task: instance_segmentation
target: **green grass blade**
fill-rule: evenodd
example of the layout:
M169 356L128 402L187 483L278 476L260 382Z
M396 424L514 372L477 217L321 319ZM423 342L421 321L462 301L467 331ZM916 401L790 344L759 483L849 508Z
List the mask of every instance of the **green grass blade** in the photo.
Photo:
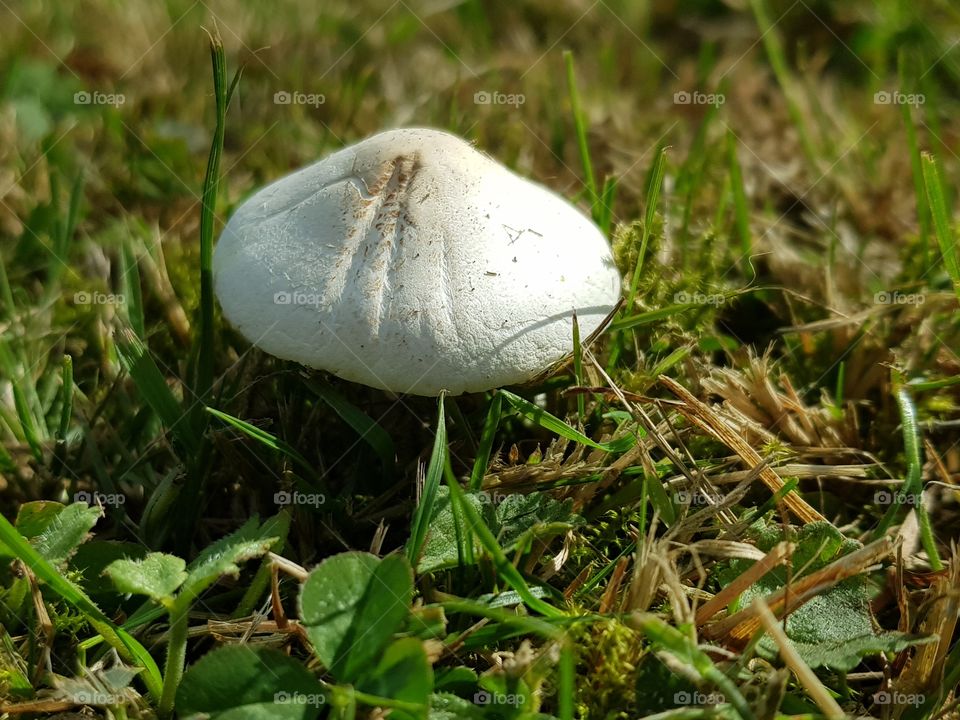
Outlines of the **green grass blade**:
M623 546L619 554L582 584L574 593L574 598L581 598L597 587L603 580L613 573L620 559L632 555L635 551L637 546L636 542L631 542Z
M605 180L601 192L599 202L598 218L597 222L605 236L609 237L613 223L613 207L615 200L618 183L617 179L612 176L608 176Z
M56 437L58 442L65 444L67 440L67 435L72 414L73 408L73 372L72 357L69 355L64 355L61 368L61 407L60 418Z
M189 454L194 454L199 449L200 441L199 435L192 430L191 424L185 416L180 404L168 386L165 379L144 344L130 328L122 326L116 334L116 346L122 365L131 376L143 398L160 419L182 450Z
M761 505L757 509L754 517L763 517L767 512L772 512L784 498L798 486L799 482L798 478L789 478L784 481L784 485L775 492Z
M560 639L562 635L562 629L553 622L529 615L517 614L511 610L493 606L476 600L459 597L455 599L446 599L438 604L448 613L458 613L486 618L495 622L502 626L520 631L524 634L537 635L550 639ZM558 616L558 620L567 620L566 616Z
M217 29L209 35L216 111L216 123L203 185L200 232L200 328L198 337L196 385L194 391L199 398L206 400L213 383L214 335L214 316L213 259L215 212L219 189L219 169L223 149L228 98L236 84L227 87L225 51Z
M413 567L417 566L433 516L433 510L448 454L446 426L444 411L444 398L442 393L438 399L438 418L435 439L420 499L411 519L411 534L406 547L408 559Z
M534 595L520 572L509 560L492 533L477 511L465 498L464 491L454 479L448 478L448 485L450 489L451 501L460 508L472 531L483 548L490 556L499 575L519 596L530 609L547 617L564 617L565 613Z
M689 152L679 171L676 184L678 194L682 193L684 199L680 235L682 246L683 265L685 269L693 253L686 251L690 232L689 228L693 217L696 194L703 184L703 177L711 156L711 147L707 142L709 131L719 112L719 105L711 104L708 108L698 128Z
M819 156L815 148L806 122L795 95L796 84L790 71L782 40L768 13L764 0L749 0L761 33L761 38L775 77L784 94L788 113L798 133L803 152L813 167L820 167Z
M0 368L10 381L16 418L19 428L11 427L15 434L19 434L27 444L35 458L38 462L42 462L43 453L41 434L38 429L38 423L24 388L32 386L32 378L20 373L10 348L4 339L0 336ZM20 380L15 379L20 375Z
M12 388L15 409L26 441L32 453L37 461L43 463L43 448L33 416L26 397L18 383L14 382Z
M652 614L644 613L635 613L632 623L638 627L656 647L668 653L688 671L700 676L706 683L714 685L719 689L742 720L753 720L754 716L749 704L739 690L737 686L721 669L717 667L706 653L701 650L693 640L683 633Z
M132 246L133 238L125 237L122 243L120 258L120 264L123 288L124 304L127 320L135 334L146 343L146 335L143 303L138 262Z
M610 331L619 331L656 323L682 313L697 310L703 311L706 307L701 303L690 302L686 303L675 303L656 309L621 318L612 322L610 326ZM735 297L741 292L724 293L725 300Z
M0 625L0 666L2 670L7 702L15 698L31 698L34 694L33 686L26 673L27 667L6 628Z
M121 630L131 632L143 627L151 622L160 618L167 614L167 610L163 607L153 602L148 600L129 616L123 624L119 626ZM78 644L78 648L83 651L87 651L100 645L104 642L104 637L98 634L85 639Z
M205 411L251 438L271 449L279 452L287 456L304 470L313 476L314 472L313 465L289 444L270 433L232 415L207 406Z
M79 214L79 209L83 194L83 175L82 170L75 179L72 185L66 215L62 221L58 220L55 224L55 229L47 273L47 293L52 296L59 289L59 280L67 266L70 246L70 242L74 234ZM58 187L53 176L51 180L51 190L52 202L57 203Z
M955 291L960 299L960 259L958 253L956 237L947 207L946 197L935 157L929 153L923 153L922 159L924 183L936 234L940 247L944 264L953 283Z
M565 64L568 87L578 147L585 176L585 184L589 195L593 216L596 222L600 210L599 199L593 167L590 156L586 125L576 84L573 55L571 51L567 50L562 53Z
M622 438L611 443L598 443L555 416L530 402L506 390L499 390L500 394L522 415L538 425L562 437L596 449L612 452L621 452L632 446L634 442L633 438Z
M624 306L624 312L632 309L638 286L653 224L656 218L658 200L664 176L667 147L659 150L652 169L646 197L646 204L643 227L641 237L641 243L633 273L626 304Z
M955 375L949 377L936 380L925 381L919 380L911 380L909 384L910 389L918 392L938 390L960 384L960 375Z
M307 381L308 387L363 439L374 451L379 458L384 469L392 468L395 462L396 454L393 440L384 428L326 383L319 380L311 379Z
M0 542L11 551L62 599L82 613L91 626L128 662L142 666L144 670L142 677L150 693L156 697L160 695L162 683L158 666L146 649L127 632L114 625L77 585L65 577L34 548L4 517L0 514Z
M573 312L573 361L575 380L576 385L579 387L583 386L584 382L581 341L579 324L577 318L576 311ZM577 393L577 403L578 419L581 424L584 422L586 411L586 399L583 393Z
M907 476L900 490L893 494L893 502L885 515L875 536L883 534L896 519L905 499L909 497L917 516L922 544L926 552L932 570L939 571L944 567L938 552L929 516L922 502L922 461L920 449L920 438L915 406L909 392L906 387L902 386L897 391L896 397L901 414L905 454L907 463Z
M481 489L483 479L487 469L498 426L501 418L503 397L502 392L495 392L492 396L483 428L476 456L472 470L469 487L470 491L477 491Z
M569 642L565 642L561 648L559 665L558 694L558 711L560 720L573 720L574 716L575 684L575 671L576 661L573 645Z
M10 285L5 263L0 252L0 299L3 303L2 312L0 312L0 317L7 319L14 317L15 305L11 285Z
M741 265L751 267L749 261L753 253L749 221L749 209L739 161L737 155L737 140L732 130L729 130L727 140L730 186L733 194L735 226L740 245Z
M673 350L669 355L658 362L648 374L649 377L656 378L663 374L665 374L676 365L681 362L691 354L693 348L689 345L684 345Z
M921 260L920 271L926 273L930 267L929 247L930 225L929 204L923 200L926 196L922 157L917 136L916 128L912 118L910 105L903 102L900 106L901 115L904 125L911 162L911 166L914 184L921 251ZM906 87L904 65L904 55L902 51L899 58L900 70L900 87Z

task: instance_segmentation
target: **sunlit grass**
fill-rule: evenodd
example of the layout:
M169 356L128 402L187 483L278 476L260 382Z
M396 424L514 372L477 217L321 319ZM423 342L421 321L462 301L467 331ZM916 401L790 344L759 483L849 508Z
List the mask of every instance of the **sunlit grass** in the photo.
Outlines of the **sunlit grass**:
M226 700L279 689L195 665L223 645L274 648L283 679L326 698L311 717L363 717L376 705L399 717L605 718L714 711L676 696L720 692L722 714L747 718L816 713L826 691L850 714L881 714L873 693L909 689L925 697L903 715L914 720L941 716L960 671L949 600L955 587L956 444L960 439L960 270L955 227L957 59L950 49L960 18L952 7L857 2L844 9L754 0L745 8L681 3L672 12L618 1L581 8L467 2L433 11L401 4L383 14L350 4L204 7L173 2L55 11L25 2L0 44L0 493L5 519L0 522L1 703L42 701L61 675L92 683L114 659L144 668L128 681L131 698L91 704L119 719L139 702L164 714L198 706L198 685ZM232 209L255 189L350 142L394 124L444 127L578 204L610 239L623 280L624 302L600 338L573 337L573 358L533 384L452 399L397 397L264 356L218 318L211 279L215 238ZM858 619L885 632L855 668L823 663L804 645L809 617L787 622L787 633L817 674L812 694L779 668L752 617L713 638L723 614L699 623L696 609L730 583L730 567L768 557L773 543L796 544L799 557L832 578L804 602L882 588ZM354 600L339 611L368 623L329 622L360 643L391 592L415 594L361 670L324 662L324 626L307 628L303 583L322 562L338 556L361 569L329 593ZM176 588L178 556L187 568L255 516L277 529L274 553L235 570L226 563L172 614L151 582ZM899 562L889 555L854 568L844 563L856 545L913 523L917 538ZM131 598L103 574L124 556L139 588ZM828 530L786 512L801 502L830 521ZM152 563L160 579L136 575L148 553L169 553ZM478 692L514 698L514 706L475 701ZM696 408L668 390L673 380L698 399ZM81 496L102 505L102 516L79 510ZM774 492L758 478L772 470L782 482ZM798 536L822 532L817 548Z

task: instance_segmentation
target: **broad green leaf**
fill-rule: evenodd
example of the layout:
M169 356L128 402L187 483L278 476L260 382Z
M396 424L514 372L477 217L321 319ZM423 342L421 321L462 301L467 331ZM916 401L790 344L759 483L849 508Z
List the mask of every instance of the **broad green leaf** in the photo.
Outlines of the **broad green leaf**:
M535 694L524 678L510 676L500 671L491 671L481 674L478 685L478 691L471 697L474 703L485 708L493 717L514 719L537 717L532 714L536 701Z
M484 712L482 706L461 697L448 693L436 693L431 696L431 706L427 720L484 720L488 717Z
M703 693L684 675L671 671L663 661L654 653L647 653L638 665L635 677L635 693L638 709L642 710L644 715L650 715L690 704L688 698L693 698L698 692L708 701L710 693Z
M456 567L466 559L461 559L460 546L461 539L448 488L442 487L438 489L434 513L429 525L430 531L417 567L419 573L426 573ZM490 525L496 522L492 505L485 501L487 496L478 492L465 493L465 501L471 503ZM471 534L469 539L473 541L475 547L478 551L480 547Z
M394 555L381 559L364 552L347 552L328 558L309 575L302 588L299 601L301 620L317 655L334 677L343 682L354 682L366 674L408 616L413 593L413 573L405 557Z
M124 593L145 595L162 604L167 604L172 600L172 596L187 578L185 560L175 556L157 552L148 554L145 558L138 560L123 559L114 561L104 571L114 582L118 590Z
M548 617L563 617L565 613L534 595L520 572L509 560L490 529L476 509L465 498L465 493L454 478L450 477L448 481L452 502L455 508L459 508L466 520L470 531L491 558L500 577L518 593L529 608Z
M322 686L300 662L275 649L243 644L222 647L206 654L186 671L176 694L176 709L179 717L201 716L216 720L310 720L318 716L326 701Z
M251 518L240 529L208 546L187 568L187 577L182 586L181 593L186 593L193 597L197 597L210 585L222 576L229 575L236 576L239 572L239 563L266 554L279 536L277 524L280 520L276 518L269 519L261 526L257 518Z
M57 565L69 558L86 538L100 516L100 508L90 507L83 503L75 503L64 507L50 521L39 534L31 539L32 544L43 557L50 562Z
M793 646L811 668L825 667L841 672L851 671L866 657L887 653L896 653L909 646L934 641L934 637L924 637L896 631L876 631L869 616L868 594L863 583L854 582L860 578L852 578L815 597L790 616L785 628ZM772 659L778 655L779 649L765 635L758 648L760 654Z
M877 631L870 609L871 591L870 580L865 576L859 575L842 581L814 597L791 613L785 627L786 634L804 661L813 668L826 667L843 672L853 669L866 657L884 652L896 652L908 646L928 641L922 637L894 631ZM861 546L858 542L847 538L828 521L805 524L797 533L792 561L793 578L802 570L807 575ZM787 580L786 569L781 567L769 572L740 596L737 607L746 607L757 596L764 597L782 588ZM757 547L768 552L783 536L773 525L766 527L755 526ZM727 563L717 574L717 582L724 584L745 571L753 562L745 559L735 559ZM758 646L758 653L769 658L775 658L780 651L768 636L764 636Z
M423 705L423 712L415 715L419 718L426 718L429 698L433 684L433 672L422 642L414 638L404 638L394 642L386 648L376 666L367 679L360 683L359 690L369 694ZM406 712L393 711L390 717L401 717L410 716Z
M87 592L93 595L109 594L111 599L116 600L117 594L112 580L104 575L104 571L113 561L122 559L135 560L145 557L148 552L147 548L138 543L119 541L107 541L94 539L80 546L69 562L69 568L79 574L79 580Z
M573 499L558 501L546 493L535 492L528 494L517 493L506 495L496 508L496 520L498 527L498 542L507 552L513 549L522 541L536 536L555 535L582 524L583 520L574 514L572 510Z
M464 492L464 497L482 517L504 551L508 553L530 538L555 534L573 528L583 520L571 512L572 501L558 502L546 493L516 494L505 495L495 508L489 492ZM430 523L430 533L418 566L418 571L423 573L456 567L464 562L460 559L458 529L448 488L444 487L439 490L434 516ZM475 553L482 547L474 536Z
M478 673L472 668L460 665L452 667L439 667L435 670L434 685L435 692L450 692L463 695L475 688L478 681Z
M19 532L28 539L32 539L41 533L65 507L62 503L54 501L46 501L42 500L23 503L18 509L15 525Z
M129 686L141 669L118 665L105 670L88 668L86 677L70 678L58 677L55 681L55 698L82 705L101 707L121 705L137 700L137 693Z
M82 613L93 628L128 662L138 664L145 669L143 677L149 691L156 699L161 695L162 683L158 666L142 644L126 631L114 625L77 585L66 577L13 527L6 518L0 515L0 544L6 547L32 570L37 577L66 602Z

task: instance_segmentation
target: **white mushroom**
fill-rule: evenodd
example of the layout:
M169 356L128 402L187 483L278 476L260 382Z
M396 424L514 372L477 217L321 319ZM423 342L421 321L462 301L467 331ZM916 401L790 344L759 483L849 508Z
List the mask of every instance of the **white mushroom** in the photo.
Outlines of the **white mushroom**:
M518 176L450 133L420 128L382 132L281 179L256 193L237 210L222 233L214 259L215 287L226 318L253 344L276 356L330 372L345 379L396 392L429 395L478 391L527 381L571 352L574 309L584 338L596 330L613 309L620 295L620 278L605 237L589 219L555 193Z

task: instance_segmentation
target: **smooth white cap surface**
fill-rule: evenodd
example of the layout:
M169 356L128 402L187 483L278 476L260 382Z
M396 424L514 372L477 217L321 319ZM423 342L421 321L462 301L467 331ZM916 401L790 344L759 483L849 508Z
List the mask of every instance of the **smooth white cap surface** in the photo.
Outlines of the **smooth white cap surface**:
M251 342L272 355L328 371L345 379L396 392L423 395L479 391L529 380L572 351L572 314L576 310L582 338L589 336L613 309L620 295L620 278L605 237L589 219L558 195L513 173L452 134L430 129L402 129L380 133L270 184L239 207L222 232L214 257L215 288L226 318Z

